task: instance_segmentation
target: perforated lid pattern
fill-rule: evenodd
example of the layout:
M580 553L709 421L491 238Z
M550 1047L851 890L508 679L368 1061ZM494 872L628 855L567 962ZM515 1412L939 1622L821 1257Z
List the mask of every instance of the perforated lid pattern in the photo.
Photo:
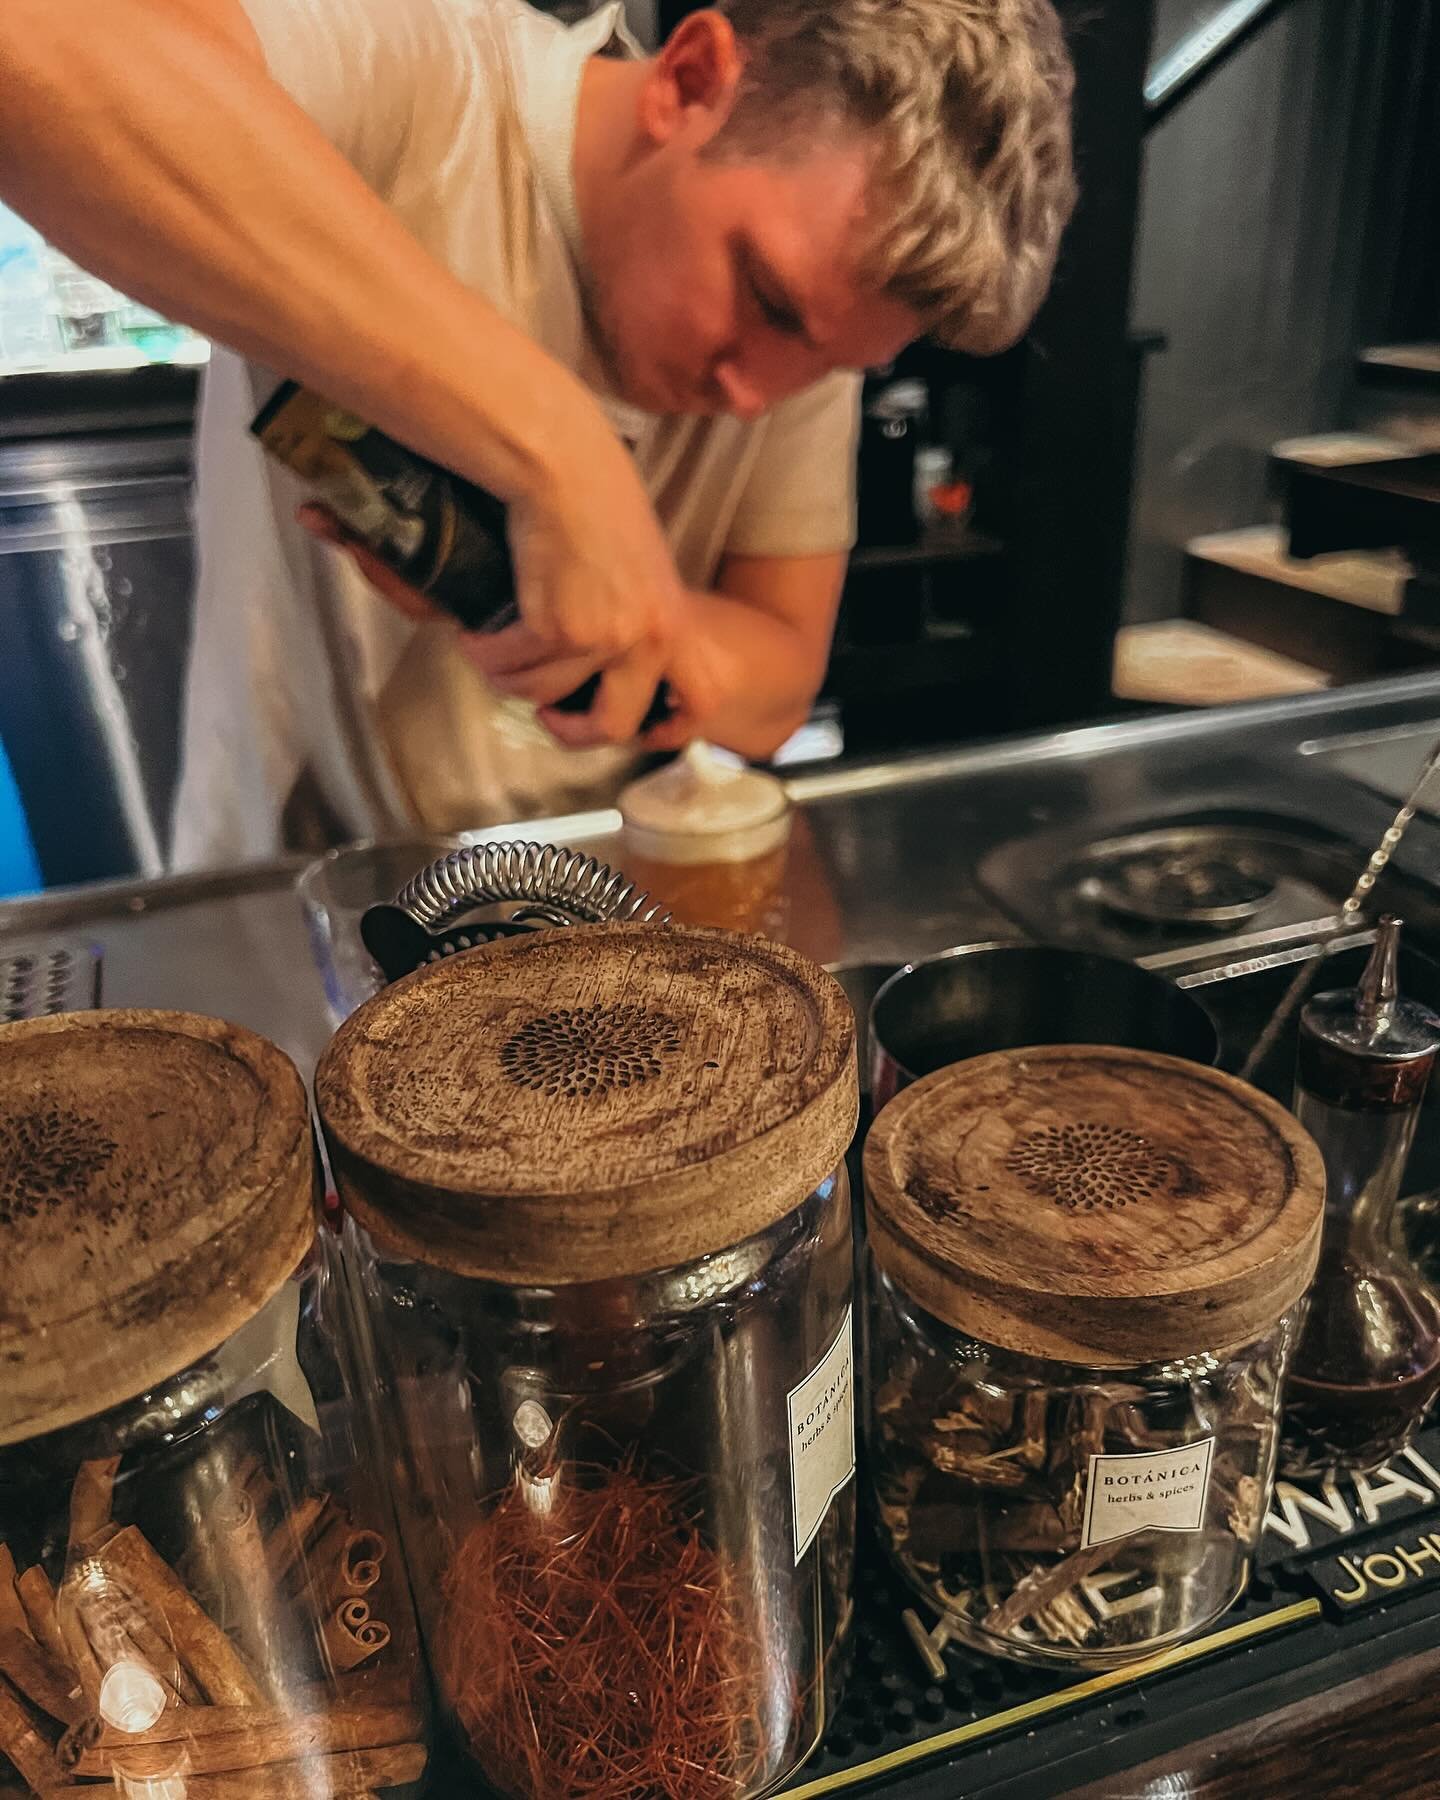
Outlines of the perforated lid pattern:
M392 1250L465 1274L539 1284L593 1280L666 1268L732 1247L792 1211L843 1160L858 1114L853 1013L834 979L783 945L719 932L608 924L537 932L492 944L419 971L384 991L344 1024L320 1063L315 1092L341 1197L363 1224Z
M665 1059L678 1054L682 1040L675 1022L653 1008L623 1004L555 1010L526 1024L503 1045L500 1059L511 1082L552 1096L587 1097L635 1087L661 1074Z
M95 1120L75 1111L57 1106L42 1106L36 1110L0 1119L0 1228L11 1226L22 1218L35 1218L44 1209L62 1206L69 1192L87 1186L112 1160L118 1147Z
M308 1102L297 1070L273 1044L226 1022L182 1013L133 1010L95 1010L0 1024L0 1266L6 1273L0 1313L0 1446L58 1429L133 1397L209 1353L256 1314L293 1271L313 1239L316 1165Z
M951 1066L906 1089L882 1112L866 1143L865 1165L870 1243L878 1262L920 1306L984 1343L1070 1363L1129 1367L1238 1346L1270 1330L1308 1286L1318 1253L1325 1175L1318 1149L1290 1113L1237 1078L1175 1058L1102 1046L1053 1046L1002 1052Z
M1030 1191L1053 1199L1056 1204L1073 1209L1113 1208L1164 1192L1173 1179L1173 1169L1143 1136L1123 1128L1090 1120L1042 1128L1018 1139L1007 1158L1007 1166Z

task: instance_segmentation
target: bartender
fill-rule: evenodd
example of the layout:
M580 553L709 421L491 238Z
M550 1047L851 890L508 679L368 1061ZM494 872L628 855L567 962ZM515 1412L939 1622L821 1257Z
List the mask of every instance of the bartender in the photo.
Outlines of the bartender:
M180 867L236 862L319 840L481 824L593 802L611 792L642 750L675 748L700 734L750 757L770 754L804 717L822 678L852 532L857 370L887 361L923 330L974 353L1001 349L1025 330L1047 286L1073 195L1069 132L1070 66L1050 0L738 0L686 17L656 56L641 56L612 4L569 30L514 0L8 0L0 17L0 195L82 265L216 340L198 432L198 584L174 847ZM492 637L460 633L370 558L351 552L247 434L248 422L283 374L496 494L508 507L520 620ZM579 717L552 707L598 671L597 700ZM648 733L640 725L662 677L677 711Z

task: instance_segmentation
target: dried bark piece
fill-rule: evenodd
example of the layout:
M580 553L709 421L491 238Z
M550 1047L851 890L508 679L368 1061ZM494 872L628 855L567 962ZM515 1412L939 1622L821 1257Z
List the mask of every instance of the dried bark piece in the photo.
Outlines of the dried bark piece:
M926 1445L930 1462L941 1473L973 1483L977 1487L1005 1490L1025 1487L1029 1479L1029 1472L1022 1458L1027 1454L1026 1445L997 1450L992 1441L971 1432L950 1440L930 1438Z
M0 1672L27 1700L61 1724L69 1726L85 1716L87 1709L84 1695L69 1666L56 1659L27 1633L0 1626Z
M1033 1615L1035 1625L1050 1642L1077 1649L1083 1646L1095 1627L1096 1620L1073 1589L1061 1594Z
M176 1749L184 1749L187 1769L196 1774L221 1774L344 1752L357 1752L410 1743L418 1737L422 1723L413 1705L343 1707L298 1715L282 1707L200 1707L169 1711L152 1727L142 1733L126 1734L107 1728L96 1745L82 1754L75 1763L76 1776L104 1778L118 1771L136 1780L160 1776L173 1767Z
M1080 1550L1049 1566L1036 1568L1018 1583L1003 1602L988 1613L982 1622L984 1629L999 1637L1008 1636L1027 1619L1035 1617L1037 1609L1046 1609L1060 1596L1072 1590L1078 1581L1112 1561L1116 1552L1115 1544L1104 1544Z
M113 1633L117 1642L131 1646L137 1660L144 1664L166 1689L173 1704L195 1705L203 1702L204 1697L198 1685L184 1667L175 1648L152 1623L129 1593L109 1582L94 1593L86 1595L83 1609L87 1630L99 1633Z
M207 1697L217 1705L261 1705L264 1695L237 1648L194 1599L190 1592L137 1529L130 1525L115 1535L100 1549L97 1559L108 1574L125 1588L143 1611L164 1619L173 1636L177 1653Z
M1092 1391L1075 1394L1068 1408L1063 1430L1055 1434L1056 1459L1051 1474L1065 1483L1057 1501L1057 1509L1067 1531L1078 1537L1083 1527L1091 1456L1104 1453L1106 1425L1110 1409L1109 1397Z
M113 1495L121 1459L117 1456L84 1461L78 1469L72 1489L69 1525L69 1558L73 1561L90 1553L112 1529Z
M23 1572L16 1580L15 1585L33 1636L59 1661L68 1660L68 1651L58 1625L54 1590L43 1569L37 1564Z
M35 1793L45 1794L64 1784L64 1777L48 1740L38 1728L35 1720L18 1691L4 1678L0 1676L0 1749Z
M1079 1544L1079 1533L1068 1533L1055 1508L1046 1501L988 1504L982 1509L972 1503L956 1500L918 1503L907 1511L908 1549L918 1557L938 1561L951 1552L977 1553L983 1542L990 1550L1050 1555Z
M33 1637L33 1631L16 1587L16 1567L8 1544L0 1539L0 1628L15 1629Z
M303 1580L307 1556L323 1531L327 1529L334 1507L329 1493L304 1496L288 1513L265 1541L265 1552L272 1582L277 1587Z
M1048 1453L1048 1440L1047 1421L1051 1395L1046 1389L1031 1388L1024 1391L1020 1406L1020 1441L1017 1447L1022 1461L1027 1468L1038 1472L1044 1468Z
M262 1789L257 1788L254 1771L186 1777L187 1800L255 1800L263 1790L264 1800L313 1800L317 1792L332 1800L370 1800L376 1789L388 1789L418 1781L429 1760L424 1745L419 1742L357 1752L313 1757L302 1761L266 1766Z
M321 1637L327 1665L340 1672L352 1670L387 1647L391 1639L390 1626L373 1618L367 1601L359 1596L344 1601L332 1611L327 1611L321 1623Z
M246 1489L237 1484L224 1494L216 1510L215 1527L222 1546L225 1597L229 1603L221 1617L232 1627L254 1670L266 1671L272 1688L276 1685L277 1671L268 1668L274 1657L265 1603L275 1597L269 1581L266 1551L255 1503Z
M64 1660L73 1668L90 1709L97 1710L103 1675L81 1615L74 1583L64 1587L55 1599L55 1619L64 1648Z

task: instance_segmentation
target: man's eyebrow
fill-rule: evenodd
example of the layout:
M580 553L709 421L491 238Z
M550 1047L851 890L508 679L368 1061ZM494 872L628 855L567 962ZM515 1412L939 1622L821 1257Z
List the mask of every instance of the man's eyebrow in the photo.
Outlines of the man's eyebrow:
M748 275L770 307L785 318L787 325L791 326L812 349L819 346L802 310L785 281L752 242L742 242L742 256Z

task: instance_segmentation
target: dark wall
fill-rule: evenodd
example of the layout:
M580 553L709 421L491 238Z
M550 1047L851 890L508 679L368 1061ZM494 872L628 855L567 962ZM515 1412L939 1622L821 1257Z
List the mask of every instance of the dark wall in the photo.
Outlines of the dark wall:
M1129 331L1143 124L1143 83L1153 41L1152 0L1059 0L1076 72L1075 151L1081 197L1062 249L1054 286L1028 338L1015 352L1021 376L1003 413L996 474L1003 493L992 522L1006 549L1010 588L1003 656L1006 723L1017 728L1080 720L1109 709L1114 634L1120 622L1132 487L1140 356Z
M1259 522L1268 516L1265 454L1276 439L1339 427L1346 417L1353 349L1364 342L1415 335L1435 298L1433 266L1437 116L1436 48L1440 30L1438 0L1297 0L1156 129L1147 146L1134 309L1135 324L1166 333L1170 347L1151 361L1146 387L1126 611L1136 621L1177 613L1181 548L1195 534ZM1158 0L1156 49L1163 54L1192 23L1214 14L1219 0Z

